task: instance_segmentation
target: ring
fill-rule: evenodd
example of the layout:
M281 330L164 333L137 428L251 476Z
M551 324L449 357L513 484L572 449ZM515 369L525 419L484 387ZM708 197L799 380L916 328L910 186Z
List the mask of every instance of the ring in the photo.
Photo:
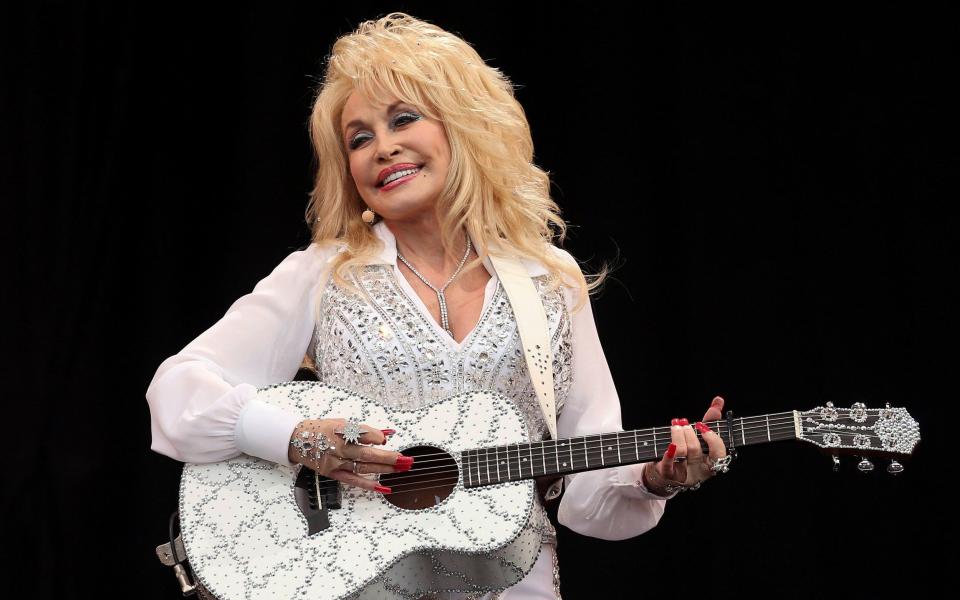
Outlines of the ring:
M674 463L679 463L684 462L687 460L687 456L676 456L673 460Z
M352 461L352 466L351 471L356 474L358 472L357 469L357 461L355 460Z
M290 444L295 447L303 458L307 457L310 453L315 451L315 458L320 459L323 454L334 451L334 446L329 439L322 433L315 433L311 431L302 431L300 435L291 440Z
M334 433L342 435L347 443L354 444L360 444L360 436L364 433L361 428L360 424L355 421L347 419L343 427L336 429Z
M710 469L716 473L717 472L727 473L729 470L729 466L733 459L731 455L726 455L714 461L714 460L708 457L708 464L710 465Z

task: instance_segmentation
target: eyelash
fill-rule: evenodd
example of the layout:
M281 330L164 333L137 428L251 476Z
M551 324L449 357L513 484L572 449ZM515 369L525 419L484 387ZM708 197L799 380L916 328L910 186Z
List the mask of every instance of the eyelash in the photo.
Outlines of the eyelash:
M406 117L410 117L410 119L404 123L400 123L400 125L405 125L419 120L422 118L419 114L412 112L403 112L394 117L393 124L396 127L400 120ZM367 140L358 135L351 139L348 145L350 150L354 150ZM360 141L357 140L361 137Z

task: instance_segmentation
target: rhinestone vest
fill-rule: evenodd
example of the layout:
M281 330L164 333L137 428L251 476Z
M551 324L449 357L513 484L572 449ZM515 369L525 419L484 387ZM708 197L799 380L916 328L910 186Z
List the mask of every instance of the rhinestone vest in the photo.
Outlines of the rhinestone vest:
M319 379L402 409L418 409L449 396L472 390L491 390L512 398L523 413L532 441L542 440L548 430L528 372L513 311L499 280L491 300L484 310L477 325L458 349L401 288L391 265L366 265L355 271L352 280L359 290L359 295L342 289L330 279L321 296L312 345ZM550 332L557 416L561 414L571 382L572 357L570 319L561 289L550 291L546 275L532 278L543 300ZM546 514L538 496L528 527L539 531L545 543L555 543L555 531Z

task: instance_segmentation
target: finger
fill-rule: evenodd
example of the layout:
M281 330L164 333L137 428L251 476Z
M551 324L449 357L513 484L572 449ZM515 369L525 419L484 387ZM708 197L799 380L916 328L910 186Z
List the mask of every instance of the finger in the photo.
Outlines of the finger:
M673 419L671 429L671 440L677 446L676 457L687 457L688 454L688 450L686 438L684 434L684 426L687 422L686 419Z
M683 432L684 426L688 421L685 419L676 419L672 420L671 435L672 442L678 447L674 458L674 479L677 481L685 481L687 477L687 465L688 449L686 440Z
M386 443L388 435L392 435L396 432L391 429L377 429L364 423L359 424L360 432L359 437L360 443L382 445ZM334 424L332 432L341 444L347 444L343 435L342 436L343 429L349 421L342 419L330 419Z
M388 436L396 432L392 429L376 429L363 423L361 427L363 431L361 438L364 443L382 445L386 443Z
M723 398L717 395L713 400L710 406L703 417L703 422L712 421L719 421L722 417L722 410L725 402Z
M356 461L356 470L353 471L352 462L351 460L351 464L347 467L353 472L361 475L370 474L378 474L398 472L400 469L394 466L377 463L372 463Z
M401 454L395 451L390 451L363 445L349 444L345 444L338 448L338 454L344 458L370 463L376 463L393 466L404 462L401 458Z
M681 427L687 449L688 462L695 462L700 460L704 454L697 434L693 427L688 425Z
M696 426L702 437L707 444L709 457L714 460L727 455L724 442L721 437L708 426L703 423L698 423Z
M346 484L362 488L370 491L388 494L391 492L390 487L381 486L378 481L360 476L348 471L340 470L334 470L326 476Z
M673 461L677 448L676 444L672 443L668 445L662 460L658 463L660 474L666 478L672 480L676 480L674 470L674 461Z

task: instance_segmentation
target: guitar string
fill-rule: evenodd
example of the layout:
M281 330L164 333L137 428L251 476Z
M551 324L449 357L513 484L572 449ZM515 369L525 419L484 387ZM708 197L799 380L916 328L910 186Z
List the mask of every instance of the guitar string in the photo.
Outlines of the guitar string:
M740 435L740 431L746 431L766 428L768 423L772 426L776 425L795 424L794 413L774 413L769 415L748 417L737 417L733 419L734 423L734 435ZM657 427L635 430L639 432L649 432L642 435L670 434L672 426ZM728 423L726 419L714 421L710 421L706 424L712 424L714 429L724 430ZM581 437L597 436L601 435L632 434L633 430L600 434L589 434ZM846 432L841 429L841 433Z
M599 441L598 439L583 441L586 437L598 438L602 435L616 436L616 435L633 437L633 431L625 431L600 434L588 434L584 436L562 439L555 442L560 449L559 443L568 443L572 446L585 443L591 443ZM653 437L669 438L672 431L672 426L670 427L637 430L637 439L648 440L655 438ZM787 420L781 419L777 421L770 420L771 427L780 427L779 431L787 431L782 427L788 422L791 424L789 429L793 429L793 418L791 417ZM726 428L727 421L719 421L714 423L715 432L722 436L727 435ZM741 430L746 432L755 429L764 429L766 425L759 425L748 427L734 428L734 436L741 437ZM421 454L418 458L427 458L435 456L446 456L446 453ZM540 442L532 442L532 444L541 443L551 443L555 441L551 440L544 440ZM521 445L531 444L531 442L520 442ZM657 431L661 432L659 436L655 435ZM651 433L639 433L642 431ZM516 444L510 444L507 446L512 446ZM469 450L480 450L481 448Z
M503 452L524 452L530 450L551 452L555 447L557 451L567 452L569 447L579 452L584 445L595 444L599 447L610 445L617 445L622 448L634 445L632 441L634 436L632 431L604 434L611 437L606 440L600 440L600 434L590 434L576 438L569 438L557 441L549 440L544 440L540 442L522 442L518 445L523 446L520 450L512 449L518 444L511 444L504 446L489 447L490 449L503 448ZM742 439L745 434L753 438L757 430L765 431L769 429L771 436L775 433L779 434L789 431L794 432L795 428L791 419L790 424L771 422L769 428L765 423L754 426L734 427L733 432L734 440ZM874 433L854 430L829 430L824 433L829 432L848 435L862 435L871 439L883 439L879 435ZM657 446L662 442L670 443L667 435L657 436L650 434L639 434L640 429L636 438L640 441L648 442L656 437L660 437ZM433 453L416 456L418 465L429 461L430 457L447 457L447 453ZM719 425L716 432L723 438L729 438L727 428ZM483 448L465 450L466 452L486 450ZM663 434L672 433L670 429L665 429ZM609 444L615 437L618 444ZM540 449L532 446L537 443L541 444ZM549 446L550 450L545 450L552 442L555 446ZM588 437L594 439L584 439Z
M770 419L768 426L766 417L752 417L761 421L750 423L744 422L743 426L733 428L733 435L737 438L742 438L744 434L753 436L752 431L770 429L772 434L774 430L783 432L789 429L795 429L792 415L786 418L778 417ZM640 430L637 430L637 438L647 441L655 437L668 438L672 433L672 427L665 427ZM715 432L722 437L729 437L726 421L713 422ZM597 438L601 435L615 436L618 432L622 436L633 436L633 431L623 431L604 434L588 434L579 438L589 437ZM830 432L845 434L861 434L870 437L878 437L877 434L853 430L836 430ZM577 438L558 439L557 444L570 441L570 446L586 443L581 441L573 441ZM420 455L423 459L435 456L446 456L445 452ZM554 440L545 440L541 442L532 442L533 444L540 443L550 443ZM590 443L599 442L598 438L585 442ZM522 446L531 442L520 442ZM748 418L744 416L744 421ZM655 434L659 431L660 435ZM639 433L646 432L654 433Z
M558 452L560 448L564 448L563 452L574 450L578 452L593 451L600 453L612 451L611 440L601 440L599 435L595 434L592 436L585 436L578 441L574 438L569 440L568 446L555 446L554 452ZM733 432L735 437L742 437L748 430L765 429L769 428L771 435L775 432L780 433L794 429L792 416L789 420L792 424L788 427L777 426L776 421L768 428L766 423L767 417L761 417L765 423L761 425L741 427L738 433L736 426ZM616 438L618 450L636 445L631 438L649 440L653 435L639 435L633 436L632 432L620 432L619 436L613 433ZM434 453L417 456L420 460L417 465L433 462L443 462L450 463L450 456L445 453ZM517 453L534 450L545 454L550 452L546 449L551 440L543 440L540 448L534 448L531 443L523 443L528 447L512 450L508 447L503 447L509 458L512 451ZM840 429L839 433L858 434L873 439L880 439L879 435L854 430L848 432ZM471 461L471 465L478 464L483 465L497 463L497 457L491 460L488 459L489 450L484 455L484 461ZM727 435L726 428L718 425L726 425L726 422L716 422L718 431L721 436ZM434 456L443 457L438 461L422 460ZM657 442L654 447L658 450L661 443ZM604 446L611 448L610 450L603 450ZM468 458L474 458L479 456L474 455ZM671 431L667 427L663 431ZM481 449L472 449L469 451L475 451ZM585 439L591 437L595 439Z
M461 453L462 459L471 465L482 466L502 464L504 459L511 461L511 465L517 460L519 467L528 458L522 454L536 452L533 462L538 458L542 460L552 454L568 453L587 454L588 459L598 456L605 458L603 453L612 453L615 447L620 455L625 448L628 452L634 447L633 454L638 455L638 443L634 443L632 436L618 438L617 443L609 443L614 440L602 441L598 439L572 441L564 446L548 447L549 440L542 442L539 448L525 444L525 448L498 447L489 449L472 449L464 452L477 452L467 456ZM416 456L418 460L415 464L419 466L434 463L450 463L452 459L449 454L434 454ZM665 449L670 441L665 439L659 441L653 446L655 459L659 457L661 445ZM770 428L771 435L791 431L793 428ZM857 433L872 440L883 440L877 435ZM868 446L862 450L885 450L881 447ZM703 447L704 441L700 439L702 450L709 450ZM435 459L423 460L428 457L441 457ZM490 458L490 450L493 450L494 456ZM496 448L503 448L502 455ZM650 446L646 444L645 449L650 450ZM642 436L637 436L638 442Z
M417 485L440 480L431 480L423 481L421 477L448 474L456 474L457 478L444 481L456 482L460 475L460 469L456 467L456 462L448 456L444 463L430 467L415 469L400 475L391 474L390 483L399 486ZM467 461L467 467L472 471L476 466L479 481L483 481L485 473L480 469L495 465L502 465L504 461L490 460L486 456L483 461ZM605 452L612 452L612 450L605 450L601 447L584 448L585 463L589 464L591 457L595 463L598 456L602 457ZM536 460L529 464L531 475L523 476L522 463L517 463L519 479L524 479L557 473L542 473L538 475L533 474ZM502 472L497 479L505 481L516 480L511 471L510 476L504 478ZM444 468L446 466L452 466L456 468L445 471L435 470ZM406 483L402 480L417 479L417 481ZM493 478L491 473L491 477L487 478L488 483L492 483ZM324 482L335 486L337 482ZM634 444L623 444L619 447L630 446ZM876 450L876 448L868 448L867 450Z

